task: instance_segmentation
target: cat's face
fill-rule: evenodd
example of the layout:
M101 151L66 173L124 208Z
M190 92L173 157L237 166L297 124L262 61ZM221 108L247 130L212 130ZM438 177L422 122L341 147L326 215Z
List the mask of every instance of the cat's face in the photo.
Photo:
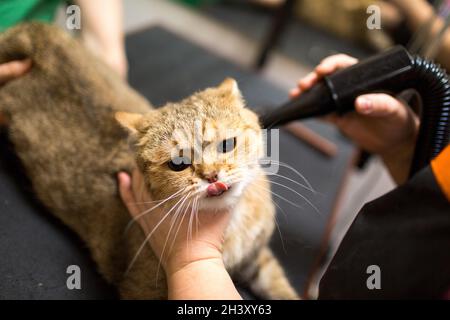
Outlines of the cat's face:
M235 205L250 182L255 179L260 168L258 161L262 154L263 147L261 131L257 116L252 112L244 107L244 102L235 81L227 78L219 87L206 89L178 103L167 105L144 116L119 112L116 117L120 123L131 131L136 143L137 162L145 177L154 200L171 199L167 202L173 204L178 203L178 207L193 207L200 209L224 209Z

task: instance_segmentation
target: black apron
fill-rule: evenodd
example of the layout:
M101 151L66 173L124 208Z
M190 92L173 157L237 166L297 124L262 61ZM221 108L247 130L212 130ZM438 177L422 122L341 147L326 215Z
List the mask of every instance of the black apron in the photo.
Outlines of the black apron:
M348 231L320 283L319 299L443 299L450 289L450 203L445 197L437 183L431 169L427 166L406 183L385 195L365 205L355 219Z

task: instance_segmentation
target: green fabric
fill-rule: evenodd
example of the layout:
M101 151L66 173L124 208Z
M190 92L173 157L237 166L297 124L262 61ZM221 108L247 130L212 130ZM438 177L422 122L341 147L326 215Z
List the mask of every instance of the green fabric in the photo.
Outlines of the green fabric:
M35 20L46 22L53 22L58 7L63 0L0 0L0 32L21 22Z
M196 6L196 7L212 3L220 1L218 0L175 0L175 1L184 3L191 6Z

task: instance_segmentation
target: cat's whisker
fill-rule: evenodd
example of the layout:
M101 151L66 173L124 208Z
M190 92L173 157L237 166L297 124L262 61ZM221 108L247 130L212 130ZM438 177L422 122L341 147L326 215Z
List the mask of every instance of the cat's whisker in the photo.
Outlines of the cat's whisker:
M187 211L185 213L186 217L187 215L188 228L186 230L186 243L189 248L189 237L190 233L191 223L192 214L189 215ZM184 217L183 218L184 220Z
M138 219L143 215L149 211L150 211L156 208L169 200L170 200L179 195L183 192L186 191L187 187L180 189L165 199L153 201L156 202L162 202L157 205L151 208L146 210L142 213L138 215L135 219ZM145 202L142 202L142 204L145 204ZM152 200L151 202L153 202Z
M309 182L304 175L303 175L297 170L288 164L280 161L269 159L267 160L270 162L272 162L288 169L289 169L295 173L302 179L304 180L308 188L314 193L317 193ZM270 173L269 174L270 176Z
M191 226L192 219L193 215L192 214L192 210L191 213L188 218L189 219L188 222L188 227L186 232L187 242L186 242L189 246L189 238L192 239Z
M313 203L303 195L298 192L292 188L281 183L264 179L264 180L274 184L285 188L299 196L306 202L320 215L321 215L321 213Z
M307 190L315 194L317 193L315 190L301 183L283 175L278 173L270 173L267 175L271 175L285 179ZM245 165L245 163L236 169L229 171L229 175L228 178L231 179L235 176L236 173L240 172L241 169L245 168L246 163Z
M156 276L156 281L155 279L156 283L158 278L161 264L161 262L164 258L164 255L167 243L171 233L172 229L176 223L176 221L186 201L187 198L188 200L189 195L187 195L186 199L183 201L175 212L172 218L170 223L170 227L166 237L165 241L161 255L158 265ZM187 203L188 205L186 208L186 210L189 206L191 200ZM167 253L170 254L170 251Z
M191 197L197 196L197 195L205 192L205 190L202 190L200 189L192 193Z
M298 208L304 210L304 207L301 206L285 198L271 190L258 185L259 184L254 184L253 186L260 188L265 191L269 192L275 196ZM233 183L238 182L244 180L244 178L239 180L238 180ZM267 181L269 180L264 180L260 179L259 180L263 181Z
M294 206L303 210L304 210L304 207L301 206L281 196L273 191L268 189L255 184L255 186L271 193L275 196L289 203Z
M237 175L231 176L228 177L227 182L231 185L237 182L244 180L244 178L239 174L235 174Z
M253 195L257 197L262 201L264 202L265 200L263 197L252 189L250 189ZM273 204L284 214L285 218L287 218L287 215L285 211L274 201L273 200ZM253 183L255 182L250 182Z
M290 179L289 180L310 191L313 193L317 193L309 182L304 175L303 175L297 170L288 164L280 161L269 159L262 159L258 161L260 161L264 163L271 162L279 165L288 169L292 171L296 174L304 181L305 181L306 185L301 184L297 181ZM270 176L271 175L280 176L286 178L288 178L282 175L277 173L267 172L266 174ZM252 164L254 163L252 162L248 162L244 163L241 163L240 166L242 168L247 165Z
M132 204L148 204L161 202L165 200L166 199L163 199L161 200L146 201L140 202L129 202Z
M284 184L275 181L271 181L267 179L265 179L261 177L260 180L263 179L268 182L277 185L281 186L289 190L299 196L306 202L320 215L321 215L321 213L315 205L308 199L306 197L295 190ZM280 174L275 174L273 175L278 176L288 180L316 194L317 192L311 188L309 188L305 185L301 184L294 180L284 176ZM287 164L280 162L277 161L279 164L288 168L295 172L301 177L303 178L308 185L309 186L311 186L304 176L302 175L301 175L298 171ZM289 203L293 204L294 203L286 199L284 199L279 195L275 194L272 190L270 190L273 194L286 201ZM298 207L297 204L296 207Z
M196 197L195 199L194 208L195 208L194 210L196 218L196 233L198 233L199 219L198 215L199 201L199 197Z
M196 197L195 198L195 202L193 208L192 207L191 217L193 220L194 221L195 219L195 231L197 235L198 233L198 228L199 222L198 211L200 203L200 197L198 196ZM191 243L192 241L192 228L191 230Z
M177 229L173 238L171 244L169 251L169 252L172 251L174 245L176 240L176 238L181 228L183 222L186 215L187 209L189 208L186 208L181 215L180 221L178 225Z
M269 175L273 175L273 176L282 178L287 180L309 191L315 194L317 193L316 191L307 187L306 185L302 184L295 180L285 176L278 173L272 173Z
M192 206L190 215L189 220L190 218L189 223L188 231L190 232L190 237L192 241L193 224L194 218L194 213L193 209L194 209ZM198 199L198 197L197 197L194 199Z
M182 193L187 191L185 186L185 188L180 189L170 196L162 200L161 201L161 202L154 206L144 211L135 217L132 218L132 219L127 225L125 229L124 234L126 234L134 223L150 212L157 208L168 201L182 195Z
M281 241L282 246L284 251L286 252L284 241L282 234L281 229L277 221L277 215L274 216L274 221L276 225ZM250 189L250 192L255 196L261 200L263 202L265 202L265 199L259 194L252 189ZM273 200L273 204L284 214L285 218L287 218L287 215L283 209L274 201Z
M232 171L231 172L227 177L227 181L228 179L231 183L235 183L232 181L237 177L238 177L243 179L242 174L242 169L238 168L239 169L236 169Z
M152 230L147 236L139 248L137 252L130 263L125 273L127 275L129 271L132 267L143 249L147 243L148 241L156 230L169 215L179 204L182 200L188 197L188 195L185 195L173 206L156 225Z
M198 234L199 222L199 197L197 196L195 200L195 204L193 216L195 217L196 229L196 234ZM192 240L192 235L191 237L191 242Z
M191 213L190 214L193 221L195 222L195 217L196 217L194 205L191 209ZM194 231L193 232L193 227L192 225L191 234L191 240L192 238L192 234ZM195 232L196 232L197 235L198 231L198 224ZM199 197L196 197L193 202L194 202L199 199L197 198Z

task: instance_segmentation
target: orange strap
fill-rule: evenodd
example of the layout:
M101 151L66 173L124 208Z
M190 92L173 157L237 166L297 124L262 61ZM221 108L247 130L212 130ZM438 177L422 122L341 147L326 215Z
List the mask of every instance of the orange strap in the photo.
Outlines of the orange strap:
M431 165L433 171L436 179L446 197L450 202L450 145L448 145L436 158L432 160Z

